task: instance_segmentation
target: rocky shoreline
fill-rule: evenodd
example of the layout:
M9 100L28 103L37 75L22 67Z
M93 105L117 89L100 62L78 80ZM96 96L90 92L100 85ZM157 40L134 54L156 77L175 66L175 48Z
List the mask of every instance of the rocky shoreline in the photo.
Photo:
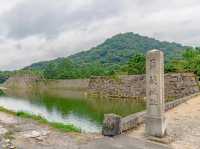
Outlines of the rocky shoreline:
M41 124L35 121L30 119L26 119L14 116L7 113L1 112L0 113L0 148L7 149L27 149L27 147L30 149L38 149L42 148L55 149L64 149L62 148L78 149L79 146L83 144L98 138L99 138L103 137L99 134L92 134L69 132L65 133L54 129L45 124Z

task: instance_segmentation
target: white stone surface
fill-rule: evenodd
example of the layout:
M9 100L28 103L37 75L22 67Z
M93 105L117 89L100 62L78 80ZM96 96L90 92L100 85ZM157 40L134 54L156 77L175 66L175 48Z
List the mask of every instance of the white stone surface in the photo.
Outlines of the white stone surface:
M165 114L164 91L164 55L162 51L158 50L152 50L147 53L146 64L146 85L147 105L147 111L145 123L146 125L146 131L147 135L152 136L159 137L163 137L166 133L166 125Z
M43 136L47 136L49 133L49 131L43 130L35 130L27 132L24 134L25 139L26 138L35 138Z

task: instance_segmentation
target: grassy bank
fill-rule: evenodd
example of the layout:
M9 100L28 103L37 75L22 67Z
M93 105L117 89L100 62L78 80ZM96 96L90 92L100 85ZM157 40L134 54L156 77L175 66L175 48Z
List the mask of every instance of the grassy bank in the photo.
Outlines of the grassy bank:
M44 118L38 115L34 115L27 112L19 111L20 112L15 112L11 110L5 109L4 107L0 107L0 111L8 113L16 116L19 117L30 119L32 119L42 124L46 124L63 132L81 132L81 129L76 127L75 126L70 124L66 124L54 122L50 122Z

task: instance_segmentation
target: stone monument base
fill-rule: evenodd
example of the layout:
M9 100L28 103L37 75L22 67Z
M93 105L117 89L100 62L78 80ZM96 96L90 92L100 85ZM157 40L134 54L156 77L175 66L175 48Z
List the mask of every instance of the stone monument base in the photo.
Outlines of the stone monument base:
M146 132L148 135L162 138L162 137L166 136L167 133L166 128L166 118L164 117L150 117L146 116L145 119L145 124L146 124L145 126Z
M147 136L146 138L150 141L156 142L164 144L170 144L175 141L175 138L168 135L164 136L166 137L160 138L152 136Z

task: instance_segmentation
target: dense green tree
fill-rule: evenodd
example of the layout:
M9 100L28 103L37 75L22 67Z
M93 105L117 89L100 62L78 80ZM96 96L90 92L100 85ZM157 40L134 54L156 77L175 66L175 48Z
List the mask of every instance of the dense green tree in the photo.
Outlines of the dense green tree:
M88 78L92 76L110 75L114 73L114 68L107 67L103 64L99 63L87 63L79 65L76 64L69 60L70 59L65 58L60 61L58 61L55 63L49 63L43 70L43 74L45 78L50 79L73 79L84 78Z
M183 69L187 71L188 72L193 72L199 76L200 76L200 49L198 48L194 48L196 49L189 49L183 52L184 64Z
M44 74L45 78L50 79L54 79L57 75L55 64L51 63L49 63L44 70Z
M128 74L144 74L145 72L145 60L146 62L144 54L136 54L129 60L128 65Z
M190 48L192 49L188 49L182 52L182 58L180 59L173 59L169 61L165 64L165 72L192 72L199 76L200 76L200 49L198 48Z
M10 74L11 73L7 72L0 71L0 84L6 81L8 78Z

